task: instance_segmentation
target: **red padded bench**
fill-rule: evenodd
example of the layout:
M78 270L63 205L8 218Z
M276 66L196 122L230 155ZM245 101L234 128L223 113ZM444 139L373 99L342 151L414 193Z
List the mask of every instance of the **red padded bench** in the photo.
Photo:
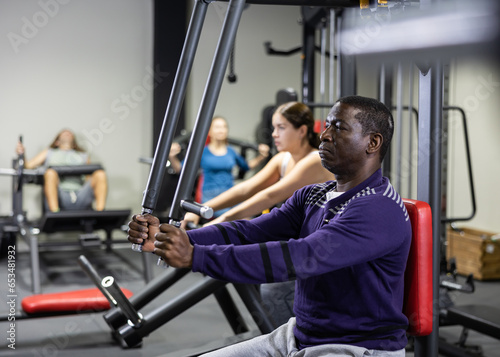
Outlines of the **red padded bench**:
M403 199L412 227L412 240L405 275L405 287L403 311L409 320L408 334L416 337L429 335L432 331L433 325L433 301L432 244L432 216L430 207L426 202L407 199Z
M27 297L22 300L21 305L25 313L32 315L45 314L63 314L78 313L109 310L110 304L106 298L98 288L91 288L66 292L34 295ZM122 291L128 299L133 295L130 290L122 288Z

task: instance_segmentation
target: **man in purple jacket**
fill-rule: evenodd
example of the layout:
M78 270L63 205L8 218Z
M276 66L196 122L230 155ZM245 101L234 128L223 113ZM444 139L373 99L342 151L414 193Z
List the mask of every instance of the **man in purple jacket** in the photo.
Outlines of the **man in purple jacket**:
M402 312L404 274L411 238L411 228L409 218L400 196L381 173L381 164L391 140L393 132L393 119L389 110L376 100L355 95L339 99L326 118L326 127L322 134L319 152L324 167L335 174L337 180L308 186L298 190L279 208L252 220L228 222L186 232L166 224L160 225L157 217L135 215L129 225L129 241L140 244L146 238L143 251L151 251L160 256L171 266L191 269L221 280L254 284L295 280L294 317L271 333L208 354L208 356L308 356L404 356L407 342L405 330L409 322Z

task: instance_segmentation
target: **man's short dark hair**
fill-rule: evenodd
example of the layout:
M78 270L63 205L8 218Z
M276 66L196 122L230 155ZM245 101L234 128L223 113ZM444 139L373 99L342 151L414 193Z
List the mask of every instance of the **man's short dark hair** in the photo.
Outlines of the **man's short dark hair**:
M362 126L364 135L371 133L380 133L384 139L380 150L380 161L382 161L390 145L394 130L394 121L391 111L381 102L375 99L359 96L347 96L339 99L337 102L352 106L360 111L354 117L359 121Z

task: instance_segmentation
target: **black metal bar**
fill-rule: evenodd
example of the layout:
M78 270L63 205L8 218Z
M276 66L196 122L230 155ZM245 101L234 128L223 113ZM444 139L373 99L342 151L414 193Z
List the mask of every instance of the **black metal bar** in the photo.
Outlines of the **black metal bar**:
M181 171L178 185L174 197L169 216L175 220L180 220L182 216L181 208L179 204L181 200L185 200L190 198L191 194L199 167L203 150L211 123L229 59L236 35L241 15L244 9L245 0L231 0L229 4L214 57L195 125L187 150L184 164Z
M337 98L357 94L357 85L356 56L345 51L345 47L343 43L344 39L341 35L337 37L338 46L337 63L338 89ZM336 11L336 19L337 33L342 34L346 28L347 16L348 12L347 12L342 9Z
M470 353L465 349L460 347L457 344L448 342L444 340L441 340L439 344L439 354L443 356L458 357L472 357L475 355Z
M184 164L182 168L178 184L171 207L170 214L171 222L180 221L181 213L180 201L189 198L200 162L203 148L208 132L222 84L239 23L245 4L245 0L232 0L229 4L214 58L195 126L188 146ZM191 37L192 27L196 27L201 33L201 23L206 13L206 6L200 6L206 3L198 0L193 11L193 18L187 36L185 45L194 50L190 42L194 41ZM142 291L143 301L152 301L159 293L167 288L167 284L163 284L164 279L168 281L168 276L162 276L158 283L148 287ZM152 166L161 166L163 171L165 167L168 156L169 143L164 161L159 162L156 154ZM150 178L158 175L159 170L151 168ZM184 49L181 58L181 63L186 53ZM199 32L196 37L196 44L199 37ZM158 181L157 176L153 179ZM120 320L119 314L116 319ZM179 71L176 77L180 76ZM203 16L199 15L203 11ZM187 81L187 76L183 78Z
M14 173L12 176L12 190L13 194L12 199L12 213L15 221L17 222L23 220L24 216L23 207L23 180L19 178L23 173L24 160L19 155L19 158L13 160L13 167Z
M402 109L406 111L411 111L412 114L415 115L415 119L418 124L418 111L413 105L411 108L408 106L402 106ZM392 110L396 109L397 108L393 106L391 109Z
M244 141L237 139L232 138L228 138L228 144L238 146L245 150L248 149L255 150L253 151L258 152L258 145L257 145L253 143Z
M208 134L225 73L233 47L239 23L245 4L245 0L231 0L228 7L209 75L192 135L186 152L185 163L182 167L177 187L173 199L169 215L170 219L169 224L176 226L180 226L180 222L184 214L184 210L180 203L184 200L188 200L192 197L192 192L200 165L203 151ZM158 262L158 266L168 267L168 265L159 257ZM166 159L162 169L165 170Z
M408 167L413 167L413 159L412 155L413 145L413 135L414 129L412 125L412 111L415 115L417 125L416 125L415 129L418 128L418 112L413 106L413 92L414 88L413 84L414 78L414 66L413 62L410 62L409 69L409 77L408 86L409 90L408 97L408 104L407 108L413 108L409 111L408 144L407 142L409 155L408 162ZM412 194L413 180L413 176L411 173L408 177L408 186L407 197L410 198L414 197Z
M191 201L181 200L180 205L185 211L194 213L203 218L208 219L212 218L213 214L213 209L210 207L202 205L196 202Z
M208 6L206 2L199 0L195 2L190 23L181 55L168 106L165 115L164 121L158 142L142 203L142 207L147 210L151 211L155 209L163 178L170 149L186 91L189 77L194 60L201 33L204 20Z
M289 56L299 52L302 50L302 46L300 46L293 48L289 50L277 50L271 47L272 45L270 41L267 41L263 43L266 51L266 54L271 55L285 56Z
M458 111L461 115L463 125L465 146L467 161L469 179L470 191L471 197L472 211L470 215L465 217L456 217L446 218L448 217L441 218L441 222L444 223L459 221L467 221L471 219L475 216L477 208L476 204L475 191L472 170L471 161L470 148L468 136L467 122L466 115L463 109L459 107L455 106L444 106L442 110L454 110Z
M205 277L202 281L174 299L144 316L145 322L137 328L129 325L125 325L114 335L121 340L123 346L133 347L142 341L142 338L150 334L150 333L210 295L227 283L207 277Z
M224 314L234 333L238 334L250 331L248 327L235 304L226 286L223 286L213 293L216 299Z
M313 108L331 108L333 107L334 103L320 103L308 102L307 105L308 107Z
M219 290L227 284L227 282L213 279L206 276L203 280L179 296L148 314L143 319L144 323L139 326L124 325L113 335L120 340L123 347L134 347L141 343L143 337L147 336L152 332L191 307L205 298ZM276 325L264 307L255 286L243 284L234 284L235 287L242 300L262 333L269 333L275 329ZM242 327L234 332L247 332L241 331Z
M102 279L85 256L84 255L80 255L77 261L81 268L94 283L96 286L111 304L116 306L116 302L113 298L111 294L101 285Z
M189 77L194 60L208 6L205 1L199 0L195 2L190 23L186 34L186 38L179 62L169 101L150 172L142 203L143 213L152 213L156 207L157 201L159 196L169 154L186 91ZM142 244L133 244L132 249L136 251L142 251ZM146 280L150 280L152 273L150 270L146 269ZM175 201L171 206L175 206Z
M37 294L41 293L40 265L38 239L37 235L33 234L30 227L29 227L24 219L24 215L20 216L22 217L18 217L17 224L19 229L19 233L23 238L29 246L30 253L31 271L31 281L32 293Z
M146 287L146 288L133 295L129 300L136 309L139 310L187 274L191 271L188 269L172 269L152 280ZM112 330L116 330L127 322L125 317L120 309L115 309L110 311L103 316L105 320Z
M102 164L88 164L86 165L65 165L51 166L47 167L56 171L59 176L73 176L88 175L98 170L103 170Z
M414 115L415 123L415 128L418 128L418 110L413 106L401 106L402 110L408 111L409 115L409 131L408 146L409 150L408 151L410 154L408 158L408 167L411 168L413 167L413 155L411 155L413 148L413 129L412 118ZM408 177L408 189L406 197L411 198L412 196L412 176L411 173ZM393 106L390 110L394 110L397 108ZM418 138L418 131L417 136Z
M137 311L121 290L113 277L109 276L101 279L99 275L88 260L84 255L80 255L78 259L78 263L82 269L91 279L104 296L109 302L111 306L119 308L127 319L136 327L139 327L143 322L142 317Z
M129 324L131 324L136 328L140 327L144 321L143 322L142 316L133 306L124 294L118 285L113 277L109 276L103 278L100 285L103 289L107 291L111 299L108 298L111 304L114 300L114 306L119 307L123 311L124 315L128 318Z
M442 114L442 69L441 62L437 61L428 67L420 68L419 91L419 110L418 145L419 149L418 162L418 170L417 199L429 203L432 210L433 252L433 332L428 336L415 338L415 356L438 357L439 303L440 246L440 239L441 185L441 150Z
M271 332L278 327L267 310L264 307L260 294L257 290L257 287L253 285L241 284L233 284L238 293L249 311L252 317L256 323L260 331L264 334Z
M393 77L393 67L389 64L385 63L380 66L379 81L378 95L378 99L383 103L389 108L393 107L392 103L393 89L392 83ZM384 160L382 164L383 175L392 180L392 165L391 160ZM391 158L391 145L388 149L386 156L387 158Z
M314 101L315 83L315 37L316 27L309 23L305 22L302 30L303 34L302 57L302 101L306 103Z

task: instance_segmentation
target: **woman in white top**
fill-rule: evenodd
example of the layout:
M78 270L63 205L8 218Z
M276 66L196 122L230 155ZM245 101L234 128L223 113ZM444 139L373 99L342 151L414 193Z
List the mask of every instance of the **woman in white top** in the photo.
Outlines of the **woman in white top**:
M203 204L212 207L214 211L229 207L236 206L207 224L213 224L225 221L250 218L284 201L292 195L294 191L306 185L323 182L334 179L334 175L322 167L317 149L319 145L319 136L314 131L314 118L312 112L305 104L298 102L290 102L279 106L273 114L272 123L274 129L272 134L278 153L258 172L253 176ZM198 223L199 217L191 213L187 213L184 218L183 227L190 221Z

